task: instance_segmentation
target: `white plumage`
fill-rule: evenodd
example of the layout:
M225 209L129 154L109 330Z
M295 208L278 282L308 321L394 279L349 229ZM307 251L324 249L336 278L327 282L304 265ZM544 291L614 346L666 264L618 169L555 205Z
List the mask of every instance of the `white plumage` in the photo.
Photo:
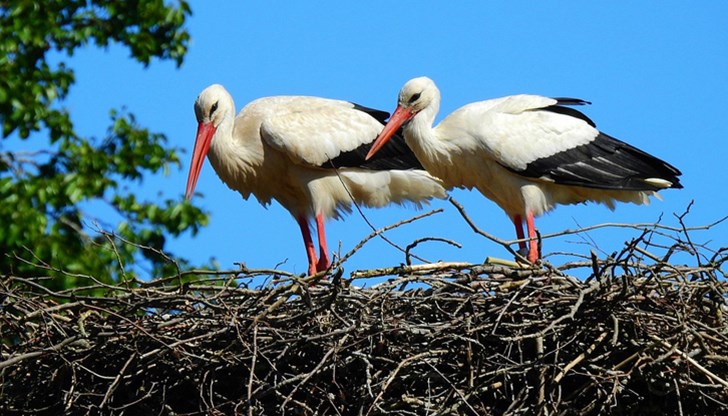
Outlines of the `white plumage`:
M513 221L519 239L525 238L521 224L526 220L530 241L528 260L535 263L538 253L533 218L553 209L557 204L571 204L589 201L604 203L612 210L616 201L646 204L658 189L683 187L678 180L679 170L659 159L599 131L591 120L570 106L588 104L580 99L562 98L557 99L531 95L516 95L468 104L454 111L433 129L432 125L439 109L440 93L432 80L422 76L408 81L399 93L397 109L373 145L368 157L372 157L403 124L405 140L428 172L443 180L447 187L475 188L499 205ZM520 247L524 252L527 248L523 242Z
M402 144L394 144L380 160L365 161L364 155L383 126L387 113L358 106L349 102L315 97L283 96L261 98L250 102L236 117L233 99L221 85L215 84L205 89L197 98L194 108L199 125L185 195L191 199L206 154L221 180L246 199L252 194L263 206L275 199L292 214L301 228L309 262L309 275L325 270L330 266L324 228L325 218L338 218L342 212L349 212L353 202L370 207L381 207L391 203L411 202L418 206L429 198L446 196L442 183L423 170L410 150ZM309 220L316 218L320 253L317 259L309 227Z

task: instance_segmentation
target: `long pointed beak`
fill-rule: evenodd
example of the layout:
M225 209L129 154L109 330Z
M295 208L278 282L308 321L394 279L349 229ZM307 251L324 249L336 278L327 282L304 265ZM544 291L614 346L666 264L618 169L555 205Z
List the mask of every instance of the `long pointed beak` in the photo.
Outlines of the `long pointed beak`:
M185 194L185 198L190 200L192 196L198 180L204 160L208 152L211 142L216 130L212 123L199 123L198 126L192 159L189 172Z
M365 159L368 160L383 147L386 143L402 125L413 118L415 114L410 107L406 108L401 106L398 106L386 125L382 131L375 140Z

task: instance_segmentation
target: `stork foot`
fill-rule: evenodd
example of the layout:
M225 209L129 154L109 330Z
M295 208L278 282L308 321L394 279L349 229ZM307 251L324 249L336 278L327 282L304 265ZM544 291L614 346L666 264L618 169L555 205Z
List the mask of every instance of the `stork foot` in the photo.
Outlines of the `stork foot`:
M536 249L530 249L525 247L517 250L517 254L526 259L527 263L534 264L541 258L540 251ZM517 262L524 262L519 256L516 259Z
M524 258L528 258L529 251L527 247L526 248L525 246L520 248L516 251L518 255L522 256ZM519 259L517 258L516 260L518 261Z

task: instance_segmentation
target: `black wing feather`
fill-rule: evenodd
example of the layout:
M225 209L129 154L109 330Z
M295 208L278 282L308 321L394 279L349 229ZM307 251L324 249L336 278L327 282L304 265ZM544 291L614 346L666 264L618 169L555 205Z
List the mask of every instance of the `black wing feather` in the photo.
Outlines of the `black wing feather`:
M535 111L543 111L543 110L561 114L577 118L583 120L593 127L597 125L587 116L583 113L575 109L565 106L586 105L590 105L592 102L574 98L569 98L559 97L553 99L557 100L557 104L552 106L541 108Z
M397 170L424 169L412 151L406 144L404 139L401 127L391 138L371 159L367 160L365 158L371 147L376 137L372 137L370 142L366 143L351 151L345 152L321 165L324 168L333 168L354 167L372 170ZM354 103L354 109L365 112L384 125L390 116L389 112L368 108Z
M352 103L354 107L353 108L360 111L364 112L371 116L381 123L385 125L390 116L390 113L386 111L371 108L367 107L354 103Z
M633 190L638 191L663 189L643 181L649 178L658 178L671 182L671 188L683 188L678 177L681 173L678 169L664 161L622 141L600 132L592 142L543 158L530 162L524 170L514 171L524 176L538 178L547 178L559 184L580 186L593 188L619 190Z
M629 144L600 132L593 141L588 143L529 163L524 170L511 170L523 176L534 178L544 178L560 184L602 189L643 191L663 189L644 181L649 178L658 178L671 182L671 188L683 188L678 177L681 173L677 168ZM583 113L569 106L592 104L584 100L574 98L558 97L556 105L541 108L532 111L549 111L580 119L596 128L595 123Z

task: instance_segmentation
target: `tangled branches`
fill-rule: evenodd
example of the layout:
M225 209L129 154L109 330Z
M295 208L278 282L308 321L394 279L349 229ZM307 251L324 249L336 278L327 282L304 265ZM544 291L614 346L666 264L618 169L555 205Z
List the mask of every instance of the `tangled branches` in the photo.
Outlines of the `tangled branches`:
M356 271L345 277L340 268L327 280L300 277L278 270L189 271L153 281L107 285L89 276L73 275L90 283L84 287L54 291L38 283L45 278L0 277L0 335L2 339L0 408L6 414L137 414L141 415L272 414L368 415L381 414L576 414L717 414L728 410L728 285L724 271L728 247L713 251L691 241L684 224L677 237L654 225L609 258L580 258L558 267L545 263L538 268L525 268L514 262L409 264L386 269ZM387 281L365 289L356 285L372 276L386 276ZM686 257L693 265L679 264Z

